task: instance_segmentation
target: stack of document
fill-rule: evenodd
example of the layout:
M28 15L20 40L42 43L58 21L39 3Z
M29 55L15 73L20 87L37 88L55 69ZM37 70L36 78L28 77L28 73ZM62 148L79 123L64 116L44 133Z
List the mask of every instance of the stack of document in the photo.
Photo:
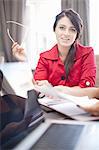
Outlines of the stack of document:
M90 99L86 96L80 97L73 96L57 91L54 87L50 86L49 86L43 85L45 86L36 86L35 89L43 94L47 95L46 97L42 98L41 98L38 100L40 104L52 109L56 111L72 118L78 120L84 121L95 120L99 120L99 117L91 116L91 114L86 112L87 111L84 111L81 107L87 106L95 104L98 100L96 99Z

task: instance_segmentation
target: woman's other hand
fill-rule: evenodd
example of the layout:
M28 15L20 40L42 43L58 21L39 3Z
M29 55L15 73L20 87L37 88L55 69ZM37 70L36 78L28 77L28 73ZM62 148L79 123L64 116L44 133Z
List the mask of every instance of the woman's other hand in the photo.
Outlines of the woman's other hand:
M85 111L90 113L95 116L99 116L99 102L94 103L96 104L90 106L82 107Z
M17 60L22 61L22 62L26 60L26 55L24 50L16 41L12 46L12 51L13 55Z

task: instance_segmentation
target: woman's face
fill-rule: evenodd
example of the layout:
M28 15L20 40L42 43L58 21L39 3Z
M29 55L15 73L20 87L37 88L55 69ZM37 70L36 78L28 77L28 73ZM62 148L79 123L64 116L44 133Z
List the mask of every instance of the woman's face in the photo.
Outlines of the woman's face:
M55 29L55 31L57 42L60 46L65 47L69 47L73 44L75 40L77 35L77 31L71 22L68 17L65 16L63 17L59 20Z

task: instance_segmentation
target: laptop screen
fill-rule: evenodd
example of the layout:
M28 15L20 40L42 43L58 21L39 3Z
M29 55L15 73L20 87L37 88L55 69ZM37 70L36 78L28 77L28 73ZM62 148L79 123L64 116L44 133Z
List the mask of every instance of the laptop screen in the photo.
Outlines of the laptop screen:
M16 83L19 82L23 83L23 81L21 81L23 74L24 71L25 73L25 64L20 64L21 66L19 70L14 72L14 70L18 70L16 69L18 68L14 67L18 65L15 63L8 63L3 65L0 70L0 123L1 121L0 130L0 147L2 147L2 149L11 149L17 145L22 140L34 129L40 124L44 121L43 111L42 110L38 102L38 93L34 90L27 90L27 88L25 89L25 93L27 92L27 97L23 97L20 94L21 93L24 93L22 92L17 92L11 83L11 80L13 84L15 80L16 86L18 88L17 84L18 85L20 84ZM28 69L26 67L26 73ZM19 78L20 78L20 80L16 79ZM21 77L21 73L22 71L22 75ZM23 78L23 80L25 79L27 78ZM18 90L21 90L21 88L20 86L20 89ZM23 88L22 91L24 91L24 89ZM3 81L7 80L6 81L6 82ZM12 93L9 92L13 91L12 92ZM18 95L16 94L19 93Z

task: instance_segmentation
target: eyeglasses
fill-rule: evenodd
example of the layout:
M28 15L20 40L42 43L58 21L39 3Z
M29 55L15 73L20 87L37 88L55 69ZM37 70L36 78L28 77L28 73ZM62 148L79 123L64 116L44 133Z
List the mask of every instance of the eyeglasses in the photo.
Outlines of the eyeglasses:
M21 44L20 44L21 46L24 42L26 38L28 31L28 27L27 26L17 22L13 21L6 21L7 24L12 23L10 24L15 24L19 26L20 26L25 29L25 34ZM7 32L8 36L13 43L15 43L15 41L12 37L10 33L9 28L7 28Z

